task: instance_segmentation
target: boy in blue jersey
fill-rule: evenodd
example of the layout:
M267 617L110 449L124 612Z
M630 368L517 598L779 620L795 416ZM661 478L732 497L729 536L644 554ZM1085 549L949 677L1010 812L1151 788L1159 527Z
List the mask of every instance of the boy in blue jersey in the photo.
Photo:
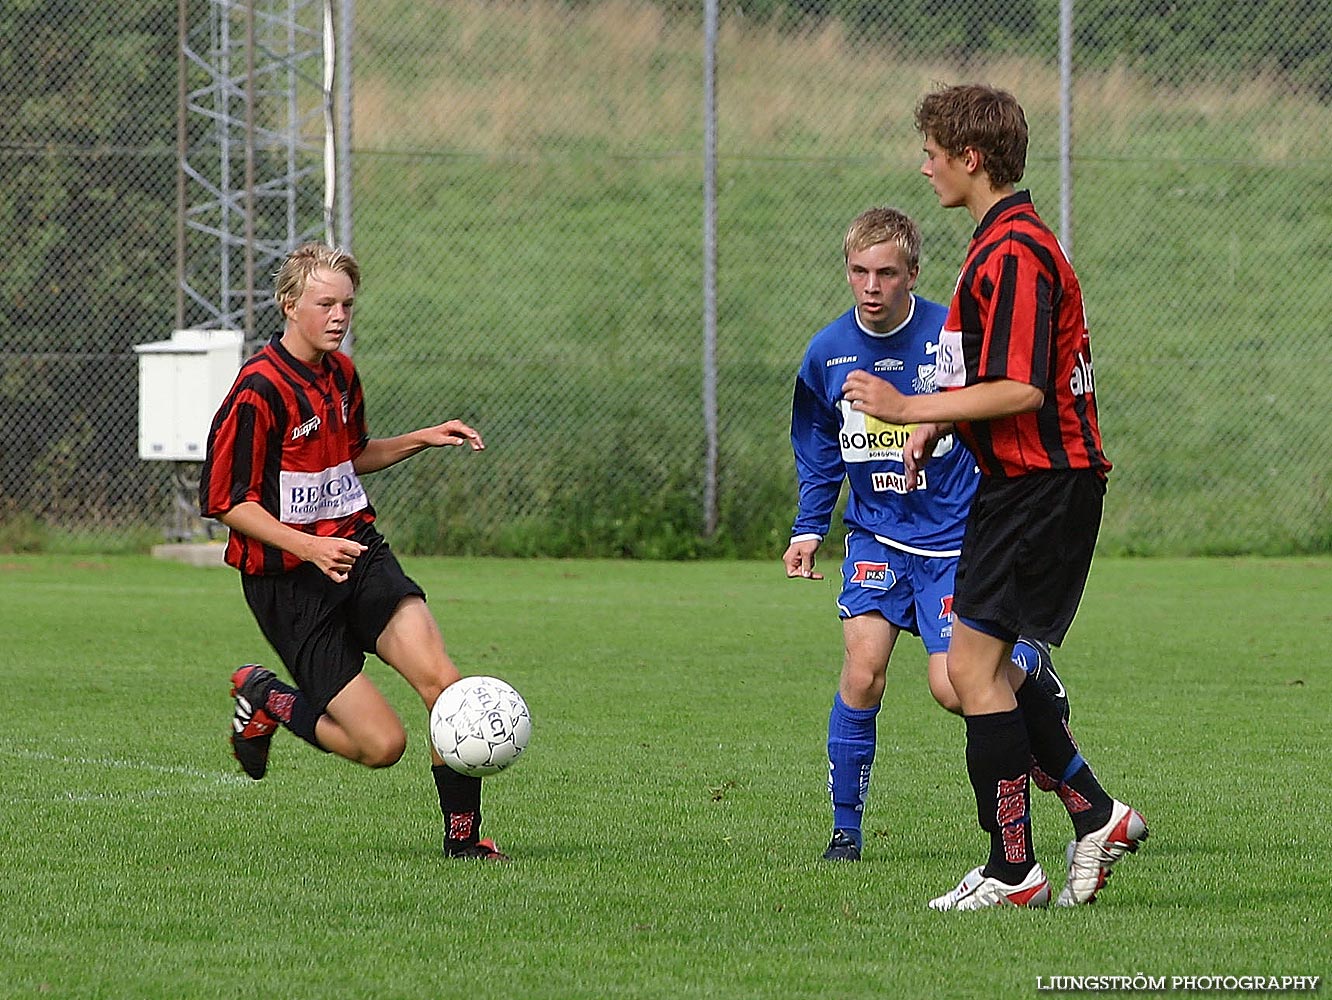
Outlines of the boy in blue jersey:
M824 857L829 860L859 860L862 846L861 821L875 749L875 726L890 656L902 629L919 635L927 651L930 692L945 709L960 714L960 703L947 677L946 656L952 625L953 577L979 473L972 454L949 435L935 445L932 461L908 485L901 450L913 428L885 422L853 408L841 396L846 374L854 369L874 373L907 394L935 392L935 355L947 308L912 294L919 272L920 234L914 221L891 208L873 208L851 223L843 243L846 275L857 305L812 337L794 387L791 434L799 485L799 507L783 562L789 578L823 579L814 565L844 481L851 485L843 519L848 529L839 606L846 654L829 721L829 787L834 810L833 835ZM1029 679L1051 710L1045 717L1062 726L1068 721L1067 701L1044 643L1019 639L1014 648L1009 680L1015 691ZM1075 792L1040 772L1038 760L1033 772L1039 785L1059 792L1071 814L1085 807Z

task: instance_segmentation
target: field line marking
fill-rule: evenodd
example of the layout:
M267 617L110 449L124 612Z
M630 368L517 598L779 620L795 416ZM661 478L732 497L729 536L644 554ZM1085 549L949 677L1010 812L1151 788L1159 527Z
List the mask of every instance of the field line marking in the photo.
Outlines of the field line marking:
M205 785L247 785L251 780L240 775L209 771L178 765L159 764L146 761L104 757L75 756L0 745L0 755L46 763L117 770L129 770L179 776L195 779ZM69 801L82 801L175 794L175 791L143 789L124 793L96 793L80 794L69 792L54 797Z

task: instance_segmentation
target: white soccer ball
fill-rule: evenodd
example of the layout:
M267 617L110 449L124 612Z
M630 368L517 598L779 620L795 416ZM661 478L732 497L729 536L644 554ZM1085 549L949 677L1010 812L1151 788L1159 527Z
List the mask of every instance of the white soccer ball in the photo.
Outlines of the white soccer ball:
M438 698L430 713L430 737L433 745L446 764L459 773L477 777L492 775L511 765L528 745L531 733L531 716L525 701L513 687L498 678L487 676L464 677L446 688Z

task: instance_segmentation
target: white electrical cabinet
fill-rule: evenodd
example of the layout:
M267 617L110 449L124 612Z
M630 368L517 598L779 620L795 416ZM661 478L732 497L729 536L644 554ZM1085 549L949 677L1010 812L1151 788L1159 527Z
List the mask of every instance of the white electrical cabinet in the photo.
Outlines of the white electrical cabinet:
M139 359L139 457L147 460L204 461L211 420L234 381L241 362L243 333L231 330L175 330L169 340L137 345L133 348Z

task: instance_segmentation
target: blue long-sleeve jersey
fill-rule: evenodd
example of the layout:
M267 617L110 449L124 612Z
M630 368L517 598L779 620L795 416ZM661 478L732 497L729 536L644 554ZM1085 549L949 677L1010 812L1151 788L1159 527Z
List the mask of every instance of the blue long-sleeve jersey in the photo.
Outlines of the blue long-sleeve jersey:
M948 310L944 306L913 296L912 311L903 325L886 334L874 334L860 325L854 307L817 333L811 340L796 380L792 410L791 437L799 483L799 505L791 536L826 536L844 479L851 485L843 519L849 528L868 532L898 549L928 555L957 555L979 474L972 454L950 435L939 442L931 459L920 472L916 488L908 493L901 450L913 426L890 424L853 409L840 395L847 372L858 368L885 379L905 394L935 392L935 365L939 334Z

